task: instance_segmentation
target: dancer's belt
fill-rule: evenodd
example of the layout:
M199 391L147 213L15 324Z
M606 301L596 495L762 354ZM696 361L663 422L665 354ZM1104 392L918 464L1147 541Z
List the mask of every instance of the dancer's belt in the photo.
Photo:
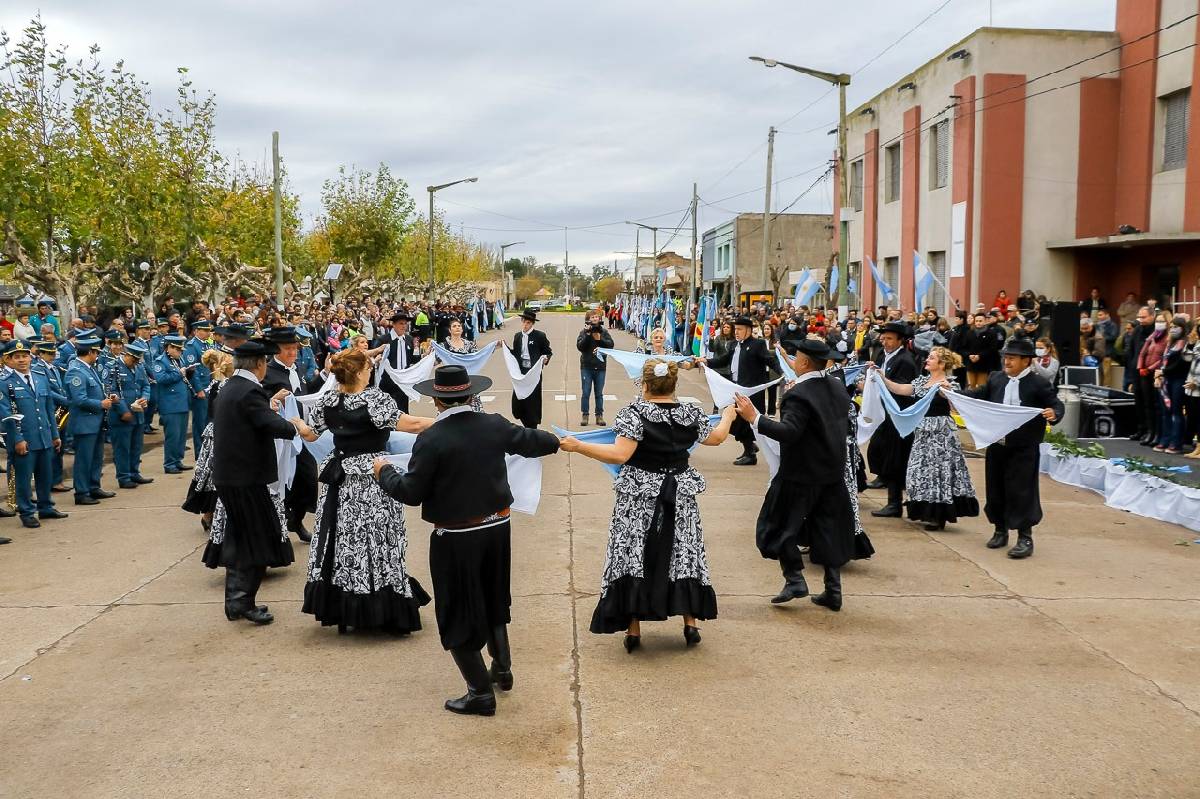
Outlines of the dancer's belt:
M482 517L460 521L452 525L448 524L434 523L434 528L438 530L450 531L451 532L468 530L492 522L508 518L511 512L511 508L505 508L500 511L488 514Z

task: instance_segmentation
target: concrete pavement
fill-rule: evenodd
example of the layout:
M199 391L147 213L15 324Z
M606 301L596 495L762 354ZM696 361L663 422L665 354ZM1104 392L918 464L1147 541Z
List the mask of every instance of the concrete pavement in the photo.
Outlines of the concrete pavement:
M340 636L299 613L307 549L297 545L297 564L270 574L260 595L277 617L269 628L226 622L221 610L222 576L199 563L204 537L196 518L179 510L189 478L162 475L160 455L150 457L155 483L90 508L63 507L72 517L31 532L5 520L2 531L15 539L0 555L0 797L382 796L547 797L693 796L1004 797L1021 796L1200 797L1200 551L1186 530L1106 508L1095 495L1042 479L1046 515L1032 560L1017 562L984 547L989 525L977 518L935 534L903 521L866 519L878 555L845 569L846 608L836 615L803 601L776 608L766 602L780 584L777 566L758 557L752 528L765 487L766 467L733 468L737 446L698 449L694 461L709 480L701 505L720 618L702 625L704 642L688 651L676 622L644 625L644 649L626 656L618 637L589 634L612 503L611 482L597 463L565 453L547 459L539 514L514 519L514 687L493 719L458 718L441 709L443 699L462 692L458 673L438 643L431 607L423 614L427 629L403 640L380 635ZM545 377L545 422L575 427L578 395L577 316L545 315L542 325L557 353ZM428 586L428 526L409 508L409 569ZM486 410L508 413L508 381L498 357L488 371L497 382ZM634 390L621 371L609 371L610 420ZM708 400L699 376L687 373L679 394ZM863 497L864 514L883 503L878 491ZM982 461L971 461L977 489L982 490ZM618 347L631 348L633 339L615 332Z

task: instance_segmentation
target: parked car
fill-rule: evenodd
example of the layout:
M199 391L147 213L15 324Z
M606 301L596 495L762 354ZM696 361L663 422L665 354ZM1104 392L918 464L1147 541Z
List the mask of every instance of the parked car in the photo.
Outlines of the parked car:
M541 301L527 301L523 307L528 310L539 311L543 310L544 306Z

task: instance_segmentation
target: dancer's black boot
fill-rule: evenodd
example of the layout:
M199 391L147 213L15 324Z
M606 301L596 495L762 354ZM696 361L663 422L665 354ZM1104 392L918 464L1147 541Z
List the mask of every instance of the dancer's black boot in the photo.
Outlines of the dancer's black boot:
M901 517L903 513L902 505L903 491L903 485L895 482L890 482L887 484L888 496L888 503L882 508L872 511L872 516L877 517Z
M489 636L487 648L492 660L489 674L491 682L502 691L508 691L512 689L514 680L511 668L511 654L506 624L493 627Z
M1033 554L1034 548L1031 529L1023 529L1018 531L1018 542L1008 552L1008 557L1015 559L1022 559L1030 557Z
M463 648L450 650L469 690L464 696L446 701L445 708L457 714L491 716L495 715L496 701L489 674L480 651L472 649Z
M824 570L824 582L825 590L820 595L810 598L812 602L834 611L839 611L842 607L842 594L840 576L840 572L838 568L826 566Z

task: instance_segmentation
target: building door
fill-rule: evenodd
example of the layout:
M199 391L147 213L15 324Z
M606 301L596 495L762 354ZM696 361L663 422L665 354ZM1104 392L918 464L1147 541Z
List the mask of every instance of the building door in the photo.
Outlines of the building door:
M1157 299L1159 308L1168 308L1174 296L1178 294L1180 269L1178 264L1163 265L1159 264L1153 264L1146 267L1144 272L1146 279L1143 284L1147 287L1148 296L1139 300L1152 298Z

